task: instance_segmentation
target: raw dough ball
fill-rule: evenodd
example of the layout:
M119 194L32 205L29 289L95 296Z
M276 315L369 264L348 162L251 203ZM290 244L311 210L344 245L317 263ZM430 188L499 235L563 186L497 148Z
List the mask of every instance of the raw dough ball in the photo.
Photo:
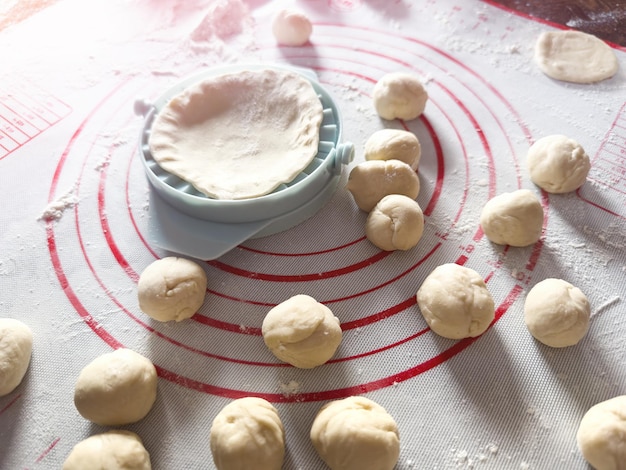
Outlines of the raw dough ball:
M540 35L535 45L535 60L542 72L554 79L577 83L591 83L610 78L617 72L618 66L617 57L611 48L604 42L595 36L578 31L547 31Z
M332 470L390 470L394 468L399 456L399 435L397 425L392 416L382 407L373 401L361 396L354 396L328 403L320 409L312 425L310 437L314 447L321 458Z
M286 9L278 12L274 18L272 25L272 32L279 44L290 46L301 46L307 43L312 33L312 25L310 20L301 12Z
M577 434L577 444L587 462L596 470L626 470L626 396L619 396L596 404L587 411L581 420Z
M298 368L309 369L326 363L335 353L342 339L342 334L339 319L335 317L330 309L310 296L301 294L292 297L271 309L266 316L262 325L262 333L265 344L277 358Z
M381 199L368 216L365 225L365 233L369 241L379 248L386 251L403 250L408 250L412 248L418 243L422 236L424 228L424 220L423 213L419 205L415 200L403 195L391 194Z
M245 397L234 401L224 407L214 419L210 432L210 446L215 466L219 470L247 470L251 469L266 470L281 470L284 458L285 450L283 426L277 411L270 403L263 399L255 397Z
M322 104L311 82L298 73L284 70L261 69L212 76L190 86L174 97L160 110L154 120L149 140L150 151L155 161L165 170L192 184L197 190L212 198L230 200L250 199L269 194L282 184L291 181L309 165L318 153L320 125L323 118Z
M477 272L469 268L455 264L449 263L437 267L425 280L417 293L417 303L425 320L433 331L443 337L451 339L459 339L478 336L485 332L495 317L495 307L493 299L482 278Z
M157 372L151 361L143 356L129 349L119 349L110 353L104 354L98 357L82 369L75 385L74 402L79 413L86 419L104 426L119 426L136 422L147 416L155 401L157 392Z
M30 328L25 324L18 320L7 318L0 318L0 396L4 396L12 392L21 382L27 371L31 358L33 338Z
M175 257L165 257L150 264L141 274L138 284L138 299L140 309L153 319L164 322L173 320L179 321L189 318L194 315L204 302L207 286L207 277L205 271L196 263L188 259Z
M550 135L537 140L529 149L527 156L527 165L531 179L535 184L550 193L565 193L573 191L583 185L590 170L590 159L581 146L575 141L563 135Z
M410 165L413 170L417 170L421 156L421 146L419 141L415 134L407 131L396 129L383 129L372 134L365 144L365 160L400 160Z
M380 79L374 87L373 94L373 98L374 106L379 116L384 119L391 120L397 118L407 120L415 119L423 113L428 97L428 95L421 81L416 77L407 73L396 72L387 74Z
M94 435L78 443L68 456L63 465L62 470L151 470L150 458L139 436L133 432L121 430L114 430L105 433Z
M523 247L536 243L541 235L544 215L541 203L534 193L526 189L521 189L516 191L499 195L488 201L483 208L480 218L480 224L485 234L489 240L496 244Z
M350 172L346 187L351 193L358 207L365 212L370 212L383 197L390 194L402 194L414 200L420 192L420 182L416 172L407 164L398 160L371 160L357 164Z
M528 293L524 307L524 316L525 322L530 332L537 340L546 345L557 348L575 345L584 337L588 330L590 317L590 305L587 298L580 289L561 279L548 278L535 285Z

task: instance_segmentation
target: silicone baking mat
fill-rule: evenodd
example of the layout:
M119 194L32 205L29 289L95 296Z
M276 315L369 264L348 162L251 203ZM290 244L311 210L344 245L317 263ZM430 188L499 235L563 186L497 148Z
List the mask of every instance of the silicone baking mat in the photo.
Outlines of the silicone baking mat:
M274 403L285 426L287 451L284 469L324 469L309 441L310 426L318 409L327 401L361 393L385 407L397 420L402 441L398 469L482 468L487 469L587 469L575 443L575 433L583 413L595 403L626 392L624 311L626 258L626 54L616 47L621 70L612 79L592 85L565 84L545 77L532 62L533 41L543 31L554 28L480 1L427 0L422 2L353 0L171 2L168 8L149 0L83 2L62 0L0 33L3 66L0 70L0 293L1 315L21 319L32 328L35 340L31 366L21 386L0 400L0 469L59 468L72 447L87 436L107 430L83 420L73 406L73 387L79 371L95 357L123 345L152 359L160 375L157 403L146 419L127 427L142 436L155 469L213 469L208 439L212 418L233 399L254 394ZM132 112L136 99L153 100L182 78L217 65L246 62L291 64L312 69L340 107L346 140L356 144L354 165L363 160L363 144L373 132L386 126L414 131L422 145L419 201L426 218L425 234L416 248L406 252L382 253L364 238L365 213L359 211L342 183L331 201L309 220L285 232L246 242L216 260L200 260L210 279L205 305L192 319L178 324L154 322L138 309L136 294L138 276L151 261L170 254L152 242L150 192L137 149L142 120ZM481 273L496 302L496 320L484 335L472 340L450 341L431 333L419 312L414 295L426 276L438 265L455 261ZM259 330L264 316L271 307L297 293L309 294L330 307L342 323L344 339L334 359L311 371L281 365L264 346ZM593 315L589 334L575 347L553 350L535 341L525 328L522 311L525 295L534 284L548 277L560 277L579 287L590 299ZM526 150L537 138L558 132L580 141L593 161L587 183L576 193L550 196L531 184L525 169ZM528 187L542 199L546 215L542 240L529 248L505 248L488 243L477 224L481 208L495 194ZM422 77L430 97L424 115L412 122L381 122L371 106L371 88L383 74L404 70ZM315 23L310 43L302 47L278 47L270 31L274 13L287 5L301 8Z

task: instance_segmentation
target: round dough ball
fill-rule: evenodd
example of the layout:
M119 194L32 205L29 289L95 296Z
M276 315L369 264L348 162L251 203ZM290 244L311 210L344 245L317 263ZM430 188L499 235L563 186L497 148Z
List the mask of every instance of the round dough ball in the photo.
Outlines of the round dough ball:
M521 189L516 191L499 195L488 201L483 208L480 218L480 224L483 231L489 240L496 244L523 247L531 245L538 241L542 232L544 213L541 203L534 193L526 189Z
M575 141L563 135L550 135L537 140L529 149L527 156L527 165L531 180L538 186L550 193L565 193L573 191L583 185L590 170L590 159L581 146Z
M129 349L119 349L110 353L104 354L98 357L82 369L75 384L74 403L79 413L86 419L103 426L119 426L136 422L145 417L152 407L156 399L157 389L157 372L151 361L143 356Z
M534 58L542 72L554 79L576 83L592 83L613 77L618 69L618 61L614 52L605 42L593 35L578 31L568 30L544 32L540 35L535 45Z
M409 165L413 170L417 170L421 156L421 145L417 137L412 132L396 129L383 129L372 134L365 144L365 160L400 160Z
M428 98L428 94L420 80L416 77L407 73L397 72L384 75L375 85L373 91L373 98L374 106L377 112L382 119L392 120L396 118L407 120L411 120L418 117L423 113Z
M451 339L460 339L478 336L485 332L495 317L495 307L493 299L482 277L475 271L469 268L452 263L448 263L437 267L425 280L417 293L417 302L422 314L432 331L443 337Z
M302 13L294 10L285 9L279 11L275 16L272 25L272 32L278 43L282 45L291 46L301 46L307 43L312 33L312 24L308 17Z
M365 227L366 236L369 241L379 248L386 251L403 250L408 250L416 246L422 236L424 229L424 218L423 213L419 205L415 200L403 195L392 194L382 198L367 217Z
M207 277L205 271L196 263L188 259L176 257L166 257L153 262L141 273L138 283L138 299L140 309L152 318L162 322L173 321L179 321L189 318L194 315L204 302L207 286Z
M590 317L590 305L587 298L580 289L561 279L548 278L538 283L528 292L524 306L524 319L530 333L539 341L548 346L557 348L575 345L584 337L588 330Z
M310 436L313 445L322 460L333 470L390 470L394 468L399 457L400 444L397 424L391 415L381 406L369 399L359 396L354 396L331 402L323 406L318 413L312 425Z
M596 470L626 470L626 396L622 395L596 404L587 411L581 420L576 437L578 446L587 462Z
M210 432L210 446L214 463L218 470L247 470L251 469L266 470L281 470L285 454L284 431L283 426L277 411L270 403L263 399L255 397L245 397L234 401L224 407L214 419Z
M301 369L310 369L326 363L335 353L342 339L342 332L339 319L335 317L330 309L310 296L301 294L294 296L272 308L267 314L262 324L262 334L265 343L272 353L279 359Z
M33 339L32 333L29 327L21 321L9 318L0 318L0 396L5 396L12 392L21 382L26 373L31 359Z
M407 164L398 160L371 160L357 164L350 172L346 187L351 193L358 207L365 212L370 212L382 198L390 194L402 194L414 200L420 192L420 182L416 172Z
M150 457L139 436L133 432L122 430L113 430L100 434L94 435L78 443L72 450L63 464L62 470L82 470L86 469L101 470L151 470Z

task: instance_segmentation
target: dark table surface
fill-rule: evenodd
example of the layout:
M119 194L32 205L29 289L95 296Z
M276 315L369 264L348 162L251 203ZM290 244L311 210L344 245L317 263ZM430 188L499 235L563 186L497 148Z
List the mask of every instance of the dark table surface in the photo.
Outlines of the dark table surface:
M605 40L618 45L626 46L626 0L484 0L489 3L503 6L529 16L593 34ZM0 30L22 21L38 11L55 3L60 0L22 0L18 2L8 2L4 3L0 0Z
M488 3L499 4L523 14L589 33L617 45L626 46L626 0L496 0Z

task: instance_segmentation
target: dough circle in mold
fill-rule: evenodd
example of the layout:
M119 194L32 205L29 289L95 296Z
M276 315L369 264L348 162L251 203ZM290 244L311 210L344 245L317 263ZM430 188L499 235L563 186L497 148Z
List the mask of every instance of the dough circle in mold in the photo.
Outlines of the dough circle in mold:
M270 69L230 73L207 78L189 87L171 99L157 115L152 125L149 147L154 160L165 170L192 184L197 190L211 198L229 200L249 199L269 194L282 184L290 182L309 165L318 152L320 126L323 118L323 107L311 83L296 72Z

